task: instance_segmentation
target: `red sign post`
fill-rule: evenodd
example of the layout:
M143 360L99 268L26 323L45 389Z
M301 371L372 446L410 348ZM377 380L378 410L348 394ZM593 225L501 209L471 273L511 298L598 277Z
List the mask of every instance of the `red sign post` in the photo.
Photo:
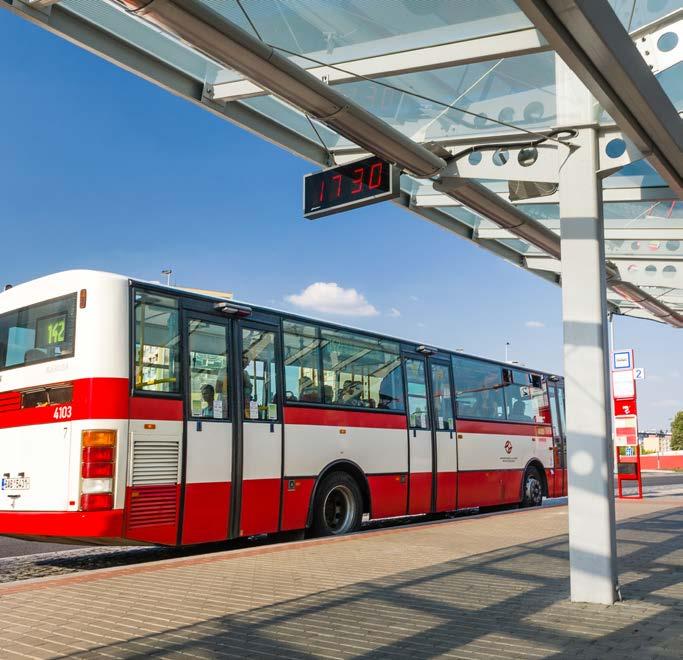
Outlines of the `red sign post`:
M618 497L624 499L642 499L642 483L640 453L638 441L637 406L637 397L634 373L634 353L632 349L621 351L614 351L612 355L611 372L615 422L614 436L618 486ZM638 485L637 495L623 495L623 482L634 482Z

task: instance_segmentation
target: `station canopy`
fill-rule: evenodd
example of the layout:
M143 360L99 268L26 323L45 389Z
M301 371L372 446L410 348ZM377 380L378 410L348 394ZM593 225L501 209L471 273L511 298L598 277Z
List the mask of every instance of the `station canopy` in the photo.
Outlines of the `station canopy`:
M683 192L681 111L683 107L683 8L681 0L517 0L153 0L3 0L0 5L322 167L352 161L373 151L339 119L349 108L325 115L303 92L276 80L264 61L278 67L283 59L312 75L308 79L343 96L363 122L373 117L417 147L457 167L457 177L477 184L468 197L434 184L441 174L404 167L400 205L537 275L561 284L559 252L561 167L578 129L589 127L596 131L596 181L602 190L609 303L613 312L683 325ZM591 93L589 115L577 97L577 80ZM519 221L500 220L513 206ZM250 47L262 59L251 63L245 53ZM229 30L238 26L244 39ZM224 34L231 46L218 43Z

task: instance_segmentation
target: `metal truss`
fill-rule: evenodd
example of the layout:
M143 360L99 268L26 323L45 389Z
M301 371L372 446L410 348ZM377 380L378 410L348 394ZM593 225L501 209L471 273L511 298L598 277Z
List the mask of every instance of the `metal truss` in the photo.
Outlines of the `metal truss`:
M305 67L306 71L320 80L331 85L357 80L359 76L376 78L450 67L495 59L547 51L551 48L534 28L528 28L510 32L387 54L335 63L334 67L328 66L315 66ZM229 80L221 83L222 73L208 85L207 94L215 100L232 101L270 93L251 81L243 79Z
M607 2L597 2L593 0L516 0L519 6L533 23L543 34L553 48L573 71L639 150L665 180L679 198L683 197L683 124L673 105Z

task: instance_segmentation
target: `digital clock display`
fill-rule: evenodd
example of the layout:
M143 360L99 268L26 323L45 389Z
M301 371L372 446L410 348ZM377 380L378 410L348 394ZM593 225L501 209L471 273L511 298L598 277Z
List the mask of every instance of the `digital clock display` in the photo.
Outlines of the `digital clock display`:
M364 159L309 175L304 178L304 217L312 219L396 197L400 194L399 169L376 156Z

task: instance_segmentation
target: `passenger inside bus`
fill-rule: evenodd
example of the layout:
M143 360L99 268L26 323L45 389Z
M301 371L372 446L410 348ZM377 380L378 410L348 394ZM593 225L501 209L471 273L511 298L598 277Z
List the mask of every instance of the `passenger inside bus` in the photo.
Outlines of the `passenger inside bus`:
M299 400L307 402L319 402L319 392L317 387L309 376L301 376L299 380Z
M242 357L243 373L243 400L247 402L252 400L253 385L249 374L247 368L249 366L250 360L245 350Z
M207 418L214 418L214 409L215 391L213 386L209 384L205 384L201 387L200 391L202 399L202 405L201 416Z
M342 405L358 407L366 407L367 404L362 400L363 388L362 383L358 381L346 380L338 396L338 402Z
M519 399L513 403L511 411L508 417L510 420L517 421L526 421L531 422L534 420L526 414L526 406L523 400Z

